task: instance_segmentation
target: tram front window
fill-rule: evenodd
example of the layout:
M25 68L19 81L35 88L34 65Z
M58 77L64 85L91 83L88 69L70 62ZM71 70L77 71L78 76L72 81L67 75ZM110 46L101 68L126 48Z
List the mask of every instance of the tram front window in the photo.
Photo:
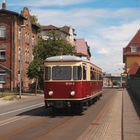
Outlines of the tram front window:
M50 80L51 76L51 67L46 67L45 70L45 80Z
M82 76L82 70L81 66L74 66L73 69L73 79L76 80L81 80Z
M52 80L71 80L72 71L72 67L70 66L54 66L52 69Z

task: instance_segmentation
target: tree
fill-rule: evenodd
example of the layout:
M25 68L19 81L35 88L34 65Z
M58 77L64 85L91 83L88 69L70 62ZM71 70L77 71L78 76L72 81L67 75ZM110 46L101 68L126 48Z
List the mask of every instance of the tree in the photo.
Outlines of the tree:
M32 79L34 78L36 82L35 90L35 94L37 91L38 83L40 83L41 82L37 80L43 79L43 75L44 63L45 59L48 57L60 55L66 55L71 54L71 55L75 53L74 48L74 47L65 40L56 35L53 31L52 33L49 34L48 40L44 40L40 37L38 41L38 45L36 46L35 47L33 51L34 58L30 65L29 66L27 74L30 79Z
M33 15L30 15L30 17L31 23L36 25L40 27L41 27L40 22L39 24L37 16Z

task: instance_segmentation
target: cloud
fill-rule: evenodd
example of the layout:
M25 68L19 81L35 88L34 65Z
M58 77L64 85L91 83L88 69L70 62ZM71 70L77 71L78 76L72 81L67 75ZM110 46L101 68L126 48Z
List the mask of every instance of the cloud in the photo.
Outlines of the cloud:
M17 3L15 4L19 6L25 6L26 5L34 7L38 7L51 6L62 6L73 5L85 3L89 2L93 1L92 2L95 0L39 0L41 1L35 0L37 1L33 0L28 1L30 0L24 0L20 1L18 0L14 0L15 3ZM15 5L14 3L13 2L9 2L9 5Z
M87 8L71 9L66 11L60 10L51 10L53 9L45 10L44 10L36 8L32 10L32 14L37 15L38 15L39 21L43 24L52 24L57 26L70 25L76 29L76 32L80 38L83 37L87 40L89 47L90 45L91 52L93 56L92 58L94 63L95 63L104 69L104 71L109 71L107 72L115 71L118 69L122 69L123 65L122 64L122 55L123 57L122 51L123 47L125 47L139 29L140 25L139 15L136 13L140 13L140 9L129 8L121 9L116 9L115 11L112 9L95 9Z
M126 44L128 44L139 29L140 27L140 21L138 18L137 20L126 23L122 23L124 24L108 27L104 27L104 25L102 28L98 29L93 33L96 34L93 38L88 39L88 42L90 46L92 52L94 63L95 63L101 67L102 67L104 71L111 72L116 71L123 72L123 69L124 65L122 61L123 61L123 54L122 49L128 45Z

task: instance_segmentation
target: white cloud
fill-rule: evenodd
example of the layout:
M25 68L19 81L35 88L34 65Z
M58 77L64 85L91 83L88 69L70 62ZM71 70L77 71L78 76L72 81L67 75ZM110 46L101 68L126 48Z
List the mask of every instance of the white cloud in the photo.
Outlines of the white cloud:
M105 55L108 55L110 53L108 49L106 48L103 48L99 49L97 53Z
M140 9L128 8L130 9L116 9L115 11L112 9L90 9L86 8L88 9L73 9L64 11L62 10L48 10L34 9L32 10L32 14L37 15L41 24L52 24L57 26L70 25L75 28L77 33L78 33L78 37L84 37L87 41L91 49L91 52L93 56L93 62L95 63L104 69L104 71L109 71L107 72L115 71L119 69L122 69L123 65L122 64L122 51L123 47L127 47L126 46L135 34L140 27L140 22L138 13L140 13Z
M13 1L17 4L16 5L21 6L25 6L26 5L34 7L34 6L36 7L40 7L44 6L42 7L47 6L61 6L72 5L84 3L91 2L92 1L93 3L94 0L29 0L31 1L27 0L18 1L20 0L15 0ZM9 1L9 5L15 5L12 1L11 4Z

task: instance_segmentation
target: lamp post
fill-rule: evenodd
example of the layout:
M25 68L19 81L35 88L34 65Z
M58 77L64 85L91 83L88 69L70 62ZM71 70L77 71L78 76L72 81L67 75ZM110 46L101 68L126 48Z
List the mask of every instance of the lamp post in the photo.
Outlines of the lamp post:
M20 74L19 81L19 97L21 100L22 90L22 52L23 38L23 30L22 29L26 26L24 25L19 26L21 27L21 31L20 40L20 57L19 70Z

